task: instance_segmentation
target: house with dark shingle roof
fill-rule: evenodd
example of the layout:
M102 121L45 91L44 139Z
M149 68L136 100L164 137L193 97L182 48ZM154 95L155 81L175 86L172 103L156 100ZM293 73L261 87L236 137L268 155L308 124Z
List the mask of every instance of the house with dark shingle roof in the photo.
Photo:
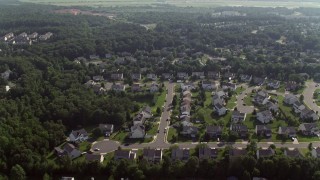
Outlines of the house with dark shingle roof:
M178 160L183 161L187 161L189 159L190 155L190 149L188 148L174 148L173 150L172 148L171 157L171 158L173 161Z
M116 150L114 153L114 159L117 160L126 159L131 160L135 160L136 158L136 153L130 150Z
M244 113L239 112L241 111L236 110L235 109L232 113L231 120L231 122L236 123L242 122L245 120L246 114Z
M259 136L271 137L272 134L271 129L269 126L265 125L256 125L256 129L254 130L256 130L256 134Z
M243 156L247 155L247 151L246 149L238 148L232 148L231 150L230 148L229 155L229 159L231 160L235 160Z
M222 126L207 126L206 129L206 134L211 138L221 137L223 128Z
M104 159L104 156L100 154L93 154L87 153L85 156L86 161L96 161L102 163L103 163Z
M67 143L62 147L63 151L63 154L68 156L72 159L79 157L81 155L81 151L76 148L73 144Z
M240 124L231 124L230 129L230 131L237 133L240 137L244 138L248 136L248 129L246 125Z
M288 127L280 126L278 130L278 134L283 136L286 137L290 138L292 137L296 137L296 128L294 127Z
M284 151L284 155L288 157L295 158L303 158L303 156L300 151L296 148L292 149L285 149Z
M163 154L161 149L145 148L143 150L143 158L150 162L155 163L160 163L162 159L162 156Z
M317 123L302 123L301 125L300 123L298 130L299 128L299 130L302 134L307 136L311 136L315 135L319 133L319 129L317 125Z
M218 157L218 149L214 148L205 147L201 147L200 149L199 147L199 158L200 160L205 159L214 159Z
M272 148L269 148L265 149L258 149L256 153L257 157L257 159L267 157L273 156L275 153L275 152Z

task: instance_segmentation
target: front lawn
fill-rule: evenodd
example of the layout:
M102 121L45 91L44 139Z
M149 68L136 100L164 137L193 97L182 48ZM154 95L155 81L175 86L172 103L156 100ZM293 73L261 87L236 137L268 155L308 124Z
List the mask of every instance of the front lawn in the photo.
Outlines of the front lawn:
M250 93L246 95L243 100L246 105L249 106L253 106L253 105L251 94L253 93Z
M119 131L115 136L110 139L117 141L118 141L122 144L127 143L147 143L152 141L154 139L152 138L148 138L136 139L132 139L128 137L129 132Z
M148 136L149 135L152 135L153 136L157 134L157 132L159 124L157 123L152 123L152 125L151 129L147 131Z
M156 99L155 104L156 105L152 106L152 110L153 114L156 114L156 111L158 107L159 107L161 110L163 105L164 105L166 97L166 91L164 88L163 92L159 93L161 92L156 93L154 96Z

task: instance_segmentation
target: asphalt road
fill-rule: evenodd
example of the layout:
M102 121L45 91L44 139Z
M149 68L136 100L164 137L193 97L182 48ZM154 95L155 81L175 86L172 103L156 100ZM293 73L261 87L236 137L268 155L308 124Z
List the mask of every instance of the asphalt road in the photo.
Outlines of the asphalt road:
M318 105L317 107L317 104L312 101L314 101L313 98L313 93L314 93L316 89L320 89L320 86L316 87L314 86L318 83L312 82L306 82L306 86L307 86L303 92L304 99L304 103L310 108L316 112L320 112L320 109Z
M181 143L169 144L166 140L167 133L164 133L165 128L169 128L168 127L169 122L167 120L170 116L170 111L167 110L172 101L174 94L174 83L167 83L165 85L168 90L164 110L161 115L159 127L159 132L156 136L154 142L149 143L122 145L118 142L110 140L106 140L98 142L93 143L92 149L99 148L100 150L95 152L103 154L114 151L120 146L126 149L141 149L147 147L159 148L166 149L173 145L178 145L182 148L194 148L200 142L191 142ZM290 140L284 142L257 142L258 147L268 148L272 143L278 148L284 147L291 148L308 148L309 142L304 142L294 143ZM313 93L316 89L320 87L315 87L316 83L312 82L307 82L306 84L307 88L303 92L305 102L312 110L320 112L320 108L313 102ZM241 86L247 89L237 96L237 107L240 112L248 113L252 113L254 108L253 106L243 106L244 103L242 99L256 87L248 87L246 84ZM201 142L206 144L210 147L217 148L223 148L227 146L231 146L239 148L245 148L249 142L224 142L220 143L214 142ZM320 146L320 141L312 142L314 147ZM282 96L285 93L281 93Z
M252 92L252 90L256 87L248 87L248 85L244 84L240 85L245 89L241 94L237 96L237 110L241 112L242 113L252 113L254 110L254 106L249 106L243 104L245 104L243 100L247 95L248 94Z

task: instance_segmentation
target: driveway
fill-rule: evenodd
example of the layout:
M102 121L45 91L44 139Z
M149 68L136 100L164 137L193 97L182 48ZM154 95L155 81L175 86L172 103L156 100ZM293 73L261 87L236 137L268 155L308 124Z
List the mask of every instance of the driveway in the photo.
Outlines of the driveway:
M318 83L312 82L306 82L306 86L307 86L303 92L304 99L304 103L310 108L314 111L316 112L320 112L320 110L319 105L318 107L316 103L314 103L313 94L314 93L316 89L320 89L320 86L316 87L314 86Z

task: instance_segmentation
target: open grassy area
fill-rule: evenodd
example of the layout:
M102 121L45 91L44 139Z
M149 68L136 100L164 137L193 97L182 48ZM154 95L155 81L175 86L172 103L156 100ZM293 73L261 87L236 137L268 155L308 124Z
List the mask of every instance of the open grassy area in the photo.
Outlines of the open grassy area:
M235 93L228 101L226 105L226 108L230 110L234 109L235 108L237 104L236 103L237 101Z
M155 115L156 111L156 110L159 106L159 108L163 108L162 107L164 104L166 96L166 91L164 88L163 92L159 93L161 92L156 93L155 95L157 98L154 106L152 106L152 110Z

